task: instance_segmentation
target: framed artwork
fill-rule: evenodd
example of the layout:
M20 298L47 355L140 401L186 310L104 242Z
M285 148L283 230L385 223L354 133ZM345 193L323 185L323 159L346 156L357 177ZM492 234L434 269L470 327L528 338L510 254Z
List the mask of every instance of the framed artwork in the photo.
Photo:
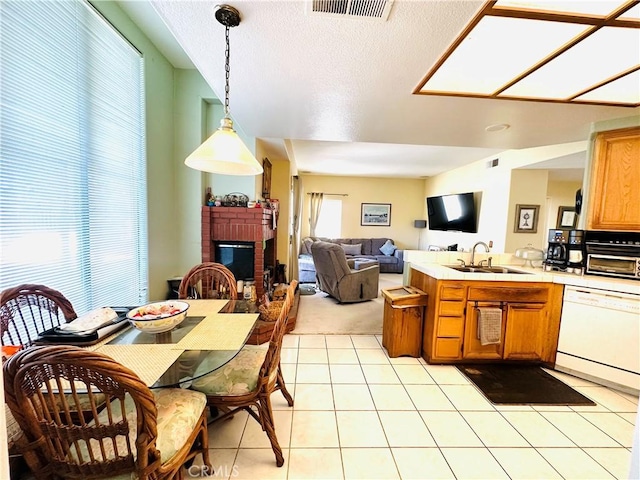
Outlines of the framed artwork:
M536 233L540 206L538 205L530 205L516 204L516 214L514 226L514 233Z
M561 206L558 208L558 212L556 228L568 228L572 229L576 227L577 223L578 215L574 206Z
M262 195L265 200L270 198L271 178L271 174L272 166L269 160L265 157L263 160L263 165L262 188Z
M361 226L390 226L391 204L367 203L361 203Z

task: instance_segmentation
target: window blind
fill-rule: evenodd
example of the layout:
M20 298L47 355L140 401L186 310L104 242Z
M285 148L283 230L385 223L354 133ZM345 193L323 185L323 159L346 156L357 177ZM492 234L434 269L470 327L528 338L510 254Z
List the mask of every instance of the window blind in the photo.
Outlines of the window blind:
M0 2L1 83L0 88L0 289L24 283L40 283L59 290L71 301L79 316L95 307L137 305L146 302L148 295L148 275L143 60L140 54L84 0L35 2L11 1Z

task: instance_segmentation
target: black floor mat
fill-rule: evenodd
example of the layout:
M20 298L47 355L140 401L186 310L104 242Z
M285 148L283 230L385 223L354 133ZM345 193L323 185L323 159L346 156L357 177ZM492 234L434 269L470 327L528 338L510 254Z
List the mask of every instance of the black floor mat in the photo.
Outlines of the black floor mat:
M529 366L497 364L475 365L457 365L458 369L476 385L493 404L526 404L549 405L595 405L595 403L572 388L537 366Z

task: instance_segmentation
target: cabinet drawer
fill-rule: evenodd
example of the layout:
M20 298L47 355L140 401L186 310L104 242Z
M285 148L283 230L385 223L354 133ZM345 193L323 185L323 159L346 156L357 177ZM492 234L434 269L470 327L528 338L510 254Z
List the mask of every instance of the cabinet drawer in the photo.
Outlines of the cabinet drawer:
M465 299L465 286L461 284L445 284L440 286L440 300L461 300Z
M549 295L549 287L545 286L527 287L503 286L499 288L493 287L475 287L471 286L469 290L468 300L473 301L491 301L514 302L546 302Z
M435 357L441 358L456 359L461 357L461 338L437 338L435 344Z
M463 316L464 313L465 303L461 301L441 301L439 303L438 316Z
M460 316L461 317L439 317L438 322L436 334L437 337L462 337L464 329L464 317Z

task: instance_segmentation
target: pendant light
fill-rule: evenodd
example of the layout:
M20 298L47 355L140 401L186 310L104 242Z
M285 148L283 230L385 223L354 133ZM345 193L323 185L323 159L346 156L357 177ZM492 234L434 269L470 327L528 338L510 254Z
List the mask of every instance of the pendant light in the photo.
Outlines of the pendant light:
M230 175L257 175L263 173L263 168L233 129L233 122L229 115L229 81L230 67L229 56L230 52L229 41L229 29L240 24L240 16L238 10L228 5L218 5L214 16L225 28L226 49L225 54L225 93L224 116L220 123L220 127L211 136L186 158L185 164L194 169L206 172Z

